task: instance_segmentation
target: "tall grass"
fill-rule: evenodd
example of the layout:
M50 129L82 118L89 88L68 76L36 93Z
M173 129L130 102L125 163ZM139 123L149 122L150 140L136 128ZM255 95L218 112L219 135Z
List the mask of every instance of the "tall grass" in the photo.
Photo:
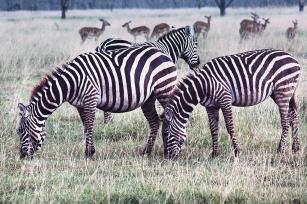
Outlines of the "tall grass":
M208 9L148 10L114 10L113 12L101 10L87 11L69 11L67 20L60 21L58 12L0 12L0 40L1 44L0 55L0 130L0 202L13 203L17 202L26 203L67 202L172 203L303 203L307 203L307 157L306 153L307 117L306 69L307 63L307 24L307 13L298 13L296 8L277 8L255 9L262 17L270 17L271 23L261 38L240 43L238 31L241 19L248 17L251 10L229 9L226 17L219 17L217 9ZM161 138L159 137L152 156L143 158L140 154L145 143L148 129L146 121L140 110L122 114L115 114L114 123L106 125L102 125L102 113L98 111L95 123L94 139L97 151L93 161L86 161L84 157L83 128L76 110L65 103L47 121L47 137L44 145L31 161L20 161L18 153L19 140L16 131L18 123L17 103L21 101L27 103L32 88L46 73L80 53L93 50L98 43L89 39L83 46L77 30L83 26L101 26L97 18L104 17L111 23L111 27L107 27L100 40L110 37L119 37L130 40L134 40L121 25L128 20L132 20L132 26L147 24L152 28L157 23L166 22L177 27L184 26L198 20L204 20L203 15L213 15L212 27L207 40L200 39L199 53L203 62L218 56L254 49L271 47L287 50L297 58L303 69L297 94L300 104L300 133L302 152L296 156L291 153L291 135L287 139L287 151L279 156L276 151L281 132L277 107L269 100L255 107L243 108L234 108L234 117L235 127L243 150L239 161L234 161L231 144L222 119L220 139L221 155L212 161L209 157L211 150L211 138L206 115L204 108L198 107L193 114L193 119L188 128L188 136L186 147L177 161L168 161L163 159ZM285 37L285 31L293 19L297 19L299 23L299 34L293 42L288 42ZM179 72L182 76L189 71L184 62L180 61L178 65Z

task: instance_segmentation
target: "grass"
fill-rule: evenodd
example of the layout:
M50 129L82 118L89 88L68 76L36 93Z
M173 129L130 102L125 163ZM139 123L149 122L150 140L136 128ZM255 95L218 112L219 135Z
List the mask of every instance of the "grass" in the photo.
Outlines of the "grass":
M58 20L59 12L0 12L0 40L1 44L0 55L0 119L0 203L69 203L73 202L124 203L307 203L307 137L307 77L307 28L302 26L307 23L307 13L297 13L297 8L269 8L255 9L262 17L270 17L271 21L263 36L257 39L239 43L239 23L243 18L248 17L251 10L235 9L228 9L228 15L222 18L218 16L218 10L212 8L200 9L155 10L73 11L68 12L69 18L64 21ZM198 107L193 114L193 119L188 128L188 136L186 147L177 161L168 161L163 159L161 137L159 137L152 156L143 158L140 154L146 141L148 128L144 117L139 110L123 114L114 114L114 123L107 125L102 125L102 113L98 111L95 126L94 139L97 151L92 162L84 159L83 129L76 110L67 104L60 107L47 121L47 137L44 145L31 161L20 161L18 153L19 140L16 131L18 123L17 102L28 102L32 87L47 73L56 67L80 53L93 50L98 43L91 39L81 46L78 31L82 26L100 26L97 18L104 17L112 24L99 40L111 37L119 37L130 40L134 39L121 26L125 21L132 20L132 26L147 23L151 28L157 23L165 21L177 27L184 26L200 19L205 15L213 15L212 27L207 40L200 39L199 53L203 62L215 57L247 50L271 47L287 50L295 56L303 67L300 83L297 93L300 104L300 124L301 152L297 155L291 154L291 136L287 138L287 151L281 155L275 153L280 136L280 128L277 107L269 100L257 106L245 108L234 108L234 118L237 134L242 147L242 153L239 161L234 161L231 145L222 120L220 141L221 155L212 161L209 157L211 150L211 140L205 108ZM294 18L299 20L299 34L293 42L287 42L284 32ZM187 73L189 68L181 60L178 65L180 75Z

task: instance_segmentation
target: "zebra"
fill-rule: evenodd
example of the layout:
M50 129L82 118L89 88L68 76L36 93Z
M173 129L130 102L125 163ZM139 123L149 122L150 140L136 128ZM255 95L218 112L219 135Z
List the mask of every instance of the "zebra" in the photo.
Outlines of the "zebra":
M240 153L240 146L237 140L233 122L232 110L232 106L252 106L262 102L268 98L271 97L278 107L280 115L282 132L278 147L278 152L283 152L285 148L285 139L288 133L289 125L292 129L292 136L293 140L292 149L294 153L298 152L300 148L300 144L298 134L298 120L297 105L295 97L295 92L298 82L300 74L300 66L296 59L289 54L281 50L269 49L262 49L226 56L216 58L211 60L196 70L192 70L174 89L169 99L169 102L165 109L162 130L165 157L170 158L176 158L179 154L182 145L186 138L186 128L189 116L198 103L205 107L207 112L212 139L212 151L211 156L216 157L219 153L219 145L218 141L219 127L219 110L221 109L225 120L227 132L230 136L234 149L235 157L238 157Z
M169 57L155 47L149 46L135 46L111 54L102 52L88 53L81 54L69 62L59 67L54 71L43 79L33 90L30 98L29 105L18 104L20 118L18 132L20 139L20 158L32 157L35 151L40 149L46 136L45 122L48 118L62 103L67 102L76 107L80 116L84 127L85 141L85 158L91 158L95 152L94 142L92 137L93 131L93 124L96 108L106 111L113 112L127 112L135 109L141 107L150 128L148 141L144 150L145 153L150 153L160 125L160 121L154 106L156 99L165 107L168 100L168 97L176 83L177 76L176 67ZM189 44L183 51L182 54L191 68L198 66L199 61L199 57L197 53L197 46L194 42L194 38L190 27L186 27L179 30L178 35L184 36Z
M178 35L181 31L181 29L175 29L173 30L158 38L159 39L155 42L134 43L126 40L115 38L109 38L100 44L95 50L97 52L106 52L110 54L111 52L120 50L125 49L132 46L151 46L155 47L159 49L169 56L175 64L176 64L179 58L181 57L185 58L182 54L185 46L188 46L184 36L180 35ZM107 112L104 112L104 124L111 122L113 117L112 117L111 113ZM196 37L193 43L192 41L192 44L196 43L197 45L197 39Z
M126 49L132 46L133 44L132 42L125 40L117 38L109 38L104 41L98 46L95 49L96 52L102 52L106 53L111 54L111 52L116 51L123 49ZM144 44L146 44L145 42Z

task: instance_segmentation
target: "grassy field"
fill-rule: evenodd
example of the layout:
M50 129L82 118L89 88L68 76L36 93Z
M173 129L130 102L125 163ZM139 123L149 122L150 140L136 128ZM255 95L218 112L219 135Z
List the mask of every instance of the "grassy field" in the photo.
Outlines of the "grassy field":
M218 9L201 9L153 10L69 11L66 21L59 20L60 12L0 12L0 87L0 203L94 202L139 203L307 203L307 61L307 13L299 13L297 8L237 9L228 9L227 17L218 17ZM161 137L158 138L152 157L142 157L140 153L147 138L148 127L144 117L139 110L123 114L114 114L114 123L106 125L102 124L102 113L98 111L95 123L94 139L96 147L94 160L86 161L84 157L83 128L76 109L66 103L47 120L47 137L44 145L31 161L20 161L18 152L19 140L17 133L18 119L17 102L28 102L32 87L47 73L59 65L81 53L93 50L98 43L91 39L81 46L78 31L82 26L101 26L97 18L104 17L112 24L100 38L100 42L109 37L120 37L126 39L133 39L121 25L128 20L132 20L132 26L146 24L152 28L157 23L166 22L177 27L193 24L197 20L204 20L203 15L212 15L212 27L207 40L200 39L199 51L202 62L218 56L259 48L279 48L290 52L296 57L303 67L301 79L297 93L300 103L300 124L301 152L297 156L291 153L291 135L287 139L287 151L279 156L276 151L281 131L277 108L271 100L254 107L244 108L234 108L235 125L242 148L242 153L239 161L234 162L232 148L223 121L221 121L221 155L212 161L209 157L211 150L211 139L205 109L199 106L194 112L193 121L189 126L186 147L177 161L168 161L163 159ZM262 37L239 44L239 24L242 19L248 17L250 11L255 11L263 17L270 17L271 22ZM288 42L285 37L285 31L294 19L298 19L299 33L294 41ZM181 60L178 64L179 71L182 76L189 71L187 65ZM139 43L145 39L138 38Z

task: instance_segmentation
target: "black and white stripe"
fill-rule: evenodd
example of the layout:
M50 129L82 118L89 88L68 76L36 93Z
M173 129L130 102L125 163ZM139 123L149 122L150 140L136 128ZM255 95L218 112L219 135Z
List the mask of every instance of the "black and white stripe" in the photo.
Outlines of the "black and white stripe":
M97 52L104 52L111 54L111 52L118 51L131 47L148 46L156 47L164 53L171 58L172 61L176 64L179 58L183 58L188 64L192 65L192 69L199 65L199 59L197 56L193 57L193 53L197 52L197 43L196 39L190 40L186 37L182 31L184 29L180 28L181 29L175 29L169 32L162 36L155 42L134 43L129 41L114 38L110 38L101 43L95 50ZM108 123L108 122L112 121L112 117L111 113L104 112L104 123ZM187 55L189 58L191 59L187 59Z
M45 121L62 103L67 102L76 107L83 122L86 139L86 146L85 153L86 157L92 157L95 151L92 135L96 108L106 111L113 112L126 112L141 107L145 116L150 124L150 134L145 151L150 153L152 146L157 134L159 123L159 119L154 106L156 98L164 108L166 105L169 96L176 82L177 73L175 65L168 56L155 47L149 46L135 46L110 53L99 52L81 54L73 60L59 68L49 75L34 89L28 106L19 103L20 114L21 118L19 126L19 132L21 145L20 152L21 157L32 156L40 147L46 134L45 129ZM183 50L183 54L192 67L196 64L192 59L198 59L198 55L196 51L193 53ZM193 36L190 31L189 27L180 29L180 33L185 36L187 41L193 41Z
M221 109L223 113L227 130L232 140L236 157L239 156L240 148L234 128L232 113L232 106L252 106L262 102L268 98L271 97L278 106L281 120L282 133L278 148L279 153L284 151L285 141L288 132L289 124L292 128L293 143L292 148L293 152L297 152L300 147L298 133L298 121L296 100L294 95L300 74L300 66L296 59L284 51L271 49L251 51L217 58L211 60L198 70L193 71L180 82L175 89L165 110L165 115L162 130L165 155L172 158L178 155L182 145L186 138L186 127L188 119L195 106L199 103L206 108L208 114L210 127L213 143L213 149L212 156L216 156L219 152L218 137L219 128L218 124L219 120L219 110Z
M105 52L110 53L114 51L118 51L129 47L150 46L155 47L159 49L164 53L171 58L172 61L176 64L179 58L183 58L186 62L194 68L199 65L199 58L196 56L187 59L186 56L193 56L193 53L197 52L197 42L195 37L193 40L189 40L184 33L182 28L178 29L175 29L171 31L160 37L157 41L153 42L135 43L126 40L114 38L110 38L101 43L95 50L97 52Z
M132 46L133 43L132 43L129 41L116 38L109 38L101 43L100 45L96 47L95 51L98 52L102 52L111 54L111 52L117 51L122 49L126 49Z

